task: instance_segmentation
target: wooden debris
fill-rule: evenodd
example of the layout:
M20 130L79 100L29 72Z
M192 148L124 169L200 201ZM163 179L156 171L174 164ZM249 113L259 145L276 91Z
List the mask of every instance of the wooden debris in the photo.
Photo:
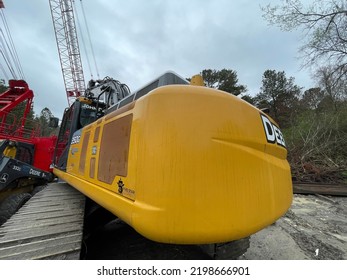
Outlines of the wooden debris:
M322 184L302 183L293 183L293 193L298 194L318 194L322 195L341 196L347 196L347 185Z

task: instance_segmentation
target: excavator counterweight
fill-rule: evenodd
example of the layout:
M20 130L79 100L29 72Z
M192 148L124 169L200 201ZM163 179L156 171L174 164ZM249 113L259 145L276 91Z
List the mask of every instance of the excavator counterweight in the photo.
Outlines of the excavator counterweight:
M141 234L150 239L158 242L182 244L205 244L227 242L244 238L271 224L284 214L290 206L292 198L292 188L290 170L286 157L287 153L282 135L276 123L261 111L244 101L228 93L204 87L189 85L173 73L168 73L155 80L156 85L153 90L153 82L148 86L121 100L106 111L104 116L90 122L85 121L87 117L96 115L96 107L76 100L69 119L71 126L66 128L70 135L70 139L65 148L65 156L53 170L56 175L105 208L130 225ZM167 77L176 78L176 85ZM170 82L159 85L164 79Z

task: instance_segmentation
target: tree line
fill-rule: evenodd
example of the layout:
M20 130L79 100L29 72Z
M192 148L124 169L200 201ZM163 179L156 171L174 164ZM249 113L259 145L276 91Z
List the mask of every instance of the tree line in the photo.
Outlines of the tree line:
M313 72L317 86L300 93L293 83L291 89L287 91L285 101L281 95L270 99L272 107L279 106L273 114L284 128L289 146L289 152L288 157L292 168L293 178L302 181L313 181L347 183L347 50L347 2L343 0L324 0L311 2L296 0L282 0L281 4L275 5L269 5L262 7L263 17L269 24L277 26L284 31L299 30L304 34L301 47L299 51L303 67L309 67ZM263 91L265 86L263 81Z
M297 181L347 183L347 27L347 2L343 0L329 0L313 1L308 5L299 0L284 0L278 5L269 5L261 7L264 19L270 24L277 26L284 31L300 29L304 35L300 52L303 66L313 69L316 84L314 88L305 89L295 84L295 77L288 77L283 70L266 69L262 77L262 84L258 93L253 96L247 94L247 86L239 83L236 71L231 69L204 69L201 73L207 86L225 91L240 97L244 100L261 109L268 109L270 115L280 126L286 140L288 151L288 159L292 169L293 180ZM34 116L33 108L29 117L32 123L41 127L42 136L50 135L55 132L49 127L49 109L45 107L38 116ZM0 92L6 89L4 84L0 84Z
M347 184L347 27L347 2L342 0L331 0L313 1L309 3L298 0L283 0L281 4L261 7L264 19L271 25L279 26L284 32L299 29L303 32L302 46L299 50L303 67L309 67L312 71L317 86L305 90L296 84L294 77L288 77L284 71L269 69L264 71L262 79L262 85L258 93L253 96L244 93L241 98L259 108L269 110L269 114L281 127L285 137L288 149L288 159L292 170L293 180L313 182L340 183ZM236 71L228 69L218 70L207 69L201 72L208 86L221 89L234 94L239 95L246 92L246 86L238 83Z
M347 79L341 79L337 82L327 69L317 71L317 86L306 90L295 84L295 77L287 77L285 71L267 70L263 72L262 85L258 93L254 97L246 93L246 86L239 83L236 70L227 69L217 70L206 69L201 72L207 86L225 91L238 96L242 95L241 98L259 109L266 110L271 117L278 123L282 130L287 144L288 156L294 181L307 182L347 183L347 85Z
M306 90L295 84L295 77L288 77L284 71L270 70L263 71L262 84L258 93L253 96L247 94L247 86L239 83L236 70L227 69L217 70L206 69L201 72L206 86L222 90L241 97L245 101L260 109L268 109L268 114L280 125L286 141L288 152L288 158L292 171L293 179L297 181L318 182L347 183L347 79L334 77L328 68L317 72L317 86ZM36 116L32 107L25 124L27 129L39 128L40 136L49 136L57 134L57 130L52 129L48 124L52 115L49 108L45 108ZM24 113L25 103L13 110L14 118L8 117L7 122L11 123L15 119L19 120ZM0 83L0 93L7 89L5 85Z

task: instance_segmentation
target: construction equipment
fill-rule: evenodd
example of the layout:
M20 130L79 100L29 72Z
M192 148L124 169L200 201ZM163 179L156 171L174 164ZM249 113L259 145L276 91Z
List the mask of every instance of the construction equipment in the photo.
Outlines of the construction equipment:
M36 125L28 123L27 118L31 107L34 94L25 81L21 80L9 80L9 89L0 94L0 140L12 140L9 142L16 144L18 150L18 154L12 156L22 161L30 164L44 171L48 172L52 171L51 165L56 136L44 137L40 136L40 128ZM17 145L26 145L21 143L26 143L27 149L29 151L20 151L21 147ZM17 111L21 117L18 121L16 118L15 111ZM56 117L50 116L52 121L56 121ZM24 105L24 110L21 110L22 105Z
M48 200L36 200L0 229L0 251L5 252L5 258L53 258L72 251L74 259L78 256L76 242L80 242L82 219L84 214L84 239L98 222L116 218L128 224L143 236L155 241L173 244L195 244L200 246L212 257L218 259L236 258L247 250L249 243L249 236L273 223L287 211L292 201L292 188L290 168L286 158L287 152L282 134L276 123L263 112L231 94L202 86L201 77L192 78L192 84L173 72L167 72L132 94L126 85L109 78L90 83L86 90L80 85L76 65L70 64L76 85L69 91L66 83L66 92L70 106L65 110L54 152L54 174L68 184L63 186L51 185L39 196ZM61 24L59 29L55 28L56 32L67 32L60 41L66 40L66 50L72 46L73 51L64 58L59 51L61 60L72 61L77 51L77 37L73 35L74 26L71 0L50 0L53 22ZM13 238L5 233L24 229L15 221L23 221L23 216L33 213L41 216L32 228ZM60 220L61 210L71 209L77 213L75 217ZM84 198L73 193L69 185L73 187L88 198L83 212ZM59 22L53 14L59 9L67 18ZM43 233L35 227L47 229L44 225L54 226L54 230ZM12 248L12 242L24 242L21 247ZM75 237L72 243L66 232L72 232ZM48 207L43 214L37 205ZM64 242L64 250L59 250L60 241ZM22 249L28 250L29 254L17 252ZM9 148L5 153L10 156L13 151ZM51 212L58 219L52 220ZM63 70L64 80L68 78ZM40 245L37 252L33 249Z
M283 137L275 122L261 111L234 96L224 92L199 86L188 85L186 81L173 73L166 73L143 88L119 100L112 106L93 95L80 98L65 112L57 143L54 174L68 183L131 226L142 235L152 240L165 243L188 244L220 244L245 238L271 224L284 214L291 204L292 194L291 176ZM222 252L228 251L220 245L211 247ZM224 258L216 252L212 253L219 258ZM105 91L105 101L109 100Z
M25 203L29 198L35 187L45 184L53 180L52 168L51 166L55 143L57 136L45 137L40 137L38 127L26 128L27 122L27 116L30 110L34 95L32 90L30 90L26 82L22 80L10 80L8 90L0 94L0 162L0 225L3 223ZM12 113L12 112L20 110L22 105L24 105L22 116L18 121Z
M69 0L49 0L53 24L61 66L66 92L68 102L69 106L73 103L76 98L84 94L85 86L82 64L79 47L76 27L75 24L73 8L73 1Z
M0 225L4 222L30 198L35 187L51 181L53 177L51 165L56 138L56 136L48 137L41 137L38 125L34 126L27 121L32 105L34 94L27 84L24 80L24 74L12 38L11 33L4 12L4 5L1 0L0 7L0 15L3 23L4 31L1 26L0 38L1 40L0 49L1 56L0 67L2 73L9 81L9 86L3 93L2 91L7 88L1 83L2 89L0 96ZM3 61L8 68L10 75L15 79L8 79L8 73L3 65Z
M196 85L201 78L195 78L192 85L175 73L168 72L132 94L124 84L110 79L90 83L89 88L85 90L81 77L82 69L74 20L73 0L50 0L51 10L69 106L65 111L59 133L54 158L54 174L81 192L93 202L112 213L147 238L158 242L178 244L203 244L207 252L215 258L236 258L234 253L241 254L247 249L249 236L274 222L286 212L292 201L292 189L290 168L286 158L287 153L282 134L274 121L261 111L228 93ZM87 202L86 215L91 212ZM69 89L69 80L73 86ZM101 220L101 213L96 220Z

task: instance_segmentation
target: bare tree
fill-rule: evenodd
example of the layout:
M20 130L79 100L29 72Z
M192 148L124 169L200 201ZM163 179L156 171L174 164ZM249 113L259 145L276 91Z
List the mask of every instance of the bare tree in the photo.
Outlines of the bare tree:
M283 0L281 5L268 5L262 8L264 18L270 23L278 26L285 31L290 31L296 29L300 29L304 31L303 45L300 49L303 55L305 66L311 66L317 64L325 65L326 64L334 65L333 72L338 73L339 77L344 76L347 72L347 1L343 0L326 0L314 1L309 5L303 6L303 1L295 0Z
M319 85L324 91L324 93L328 100L332 105L334 110L337 111L339 110L339 107L347 97L346 93L347 87L347 82L345 76L341 76L338 72L334 71L332 66L324 66L319 68L316 72L315 77Z

